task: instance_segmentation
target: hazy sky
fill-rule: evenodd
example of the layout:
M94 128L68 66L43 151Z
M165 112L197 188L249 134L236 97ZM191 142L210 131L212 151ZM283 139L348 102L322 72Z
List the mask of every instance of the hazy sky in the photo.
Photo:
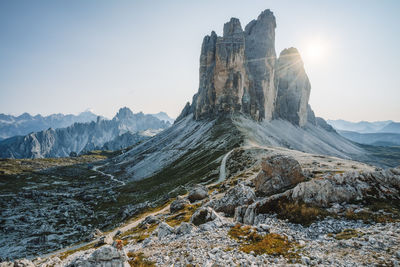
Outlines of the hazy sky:
M306 1L252 1L234 0L224 1L212 0L190 1L107 1L95 0L37 1L1 0L0 5L0 113L19 114L23 112L47 114L54 113L78 113L88 108L99 114L112 117L120 107L127 106L135 112L153 113L165 110L171 117L176 117L186 103L198 89L198 74L201 43L204 36L214 30L221 36L223 24L232 17L239 17L243 28L263 10L268 8L273 11L277 19L276 38L277 55L284 48L294 46L300 50L312 85L310 102L316 114L327 119L366 120L400 120L400 0L354 1Z

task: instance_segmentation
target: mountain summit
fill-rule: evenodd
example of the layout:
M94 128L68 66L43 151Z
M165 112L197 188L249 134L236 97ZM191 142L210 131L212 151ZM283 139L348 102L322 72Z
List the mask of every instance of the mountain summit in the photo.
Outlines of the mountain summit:
M276 22L273 13L267 9L260 14L257 19L252 21L242 30L240 22L236 17L224 24L222 37L216 35L214 31L209 35L204 37L200 57L200 79L198 92L194 95L192 104L186 106L180 118L190 113L194 114L195 119L213 118L220 114L239 113L246 114L256 120L285 119L298 126L304 126L307 121L308 111L307 107L311 88L309 80L304 69L303 62L299 53L294 47L282 51L279 58L276 57L275 46L275 34Z

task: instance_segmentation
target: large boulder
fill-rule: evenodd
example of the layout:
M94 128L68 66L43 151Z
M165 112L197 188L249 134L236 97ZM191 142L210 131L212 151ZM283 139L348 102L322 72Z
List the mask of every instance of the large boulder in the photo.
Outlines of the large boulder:
M212 205L215 211L220 212L224 212L228 216L234 216L235 208L239 206L251 204L255 200L256 196L254 190L251 188L242 184L238 184L238 185L231 189L220 199L213 202Z
M128 258L124 250L122 249L118 249L112 246L108 245L104 245L93 252L90 256L86 258L80 257L77 258L68 265L68 267L92 267L99 266L120 267L129 267Z
M204 198L208 197L208 191L206 187L202 185L195 185L190 191L188 197L188 198L190 202L193 202L204 199Z
M174 213L185 208L185 206L189 204L189 203L186 199L179 197L177 199L173 201L170 205L170 212L173 213Z
M302 183L298 185L292 190L291 197L294 200L299 200L309 204L311 204L323 207L327 207L335 203L351 202L358 201L371 197L378 199L400 199L400 174L399 169L391 169L366 173L350 172L342 174L338 174L331 176L325 176L324 179L314 179L308 182Z
M400 168L383 170L372 172L349 172L341 174L323 176L323 179L316 179L298 184L297 186L282 193L273 195L259 200L250 205L244 205L236 208L234 217L236 221L247 224L253 224L257 215L261 213L269 212L271 207L275 205L279 201L290 201L297 203L301 202L322 208L333 207L339 203L351 203L371 199L375 200L379 199L383 200L400 201Z
M304 181L305 177L304 176L300 165L293 157L282 155L274 155L262 161L261 165L262 169L255 179L254 181L255 187L257 193L263 196L267 196L278 193L299 183Z

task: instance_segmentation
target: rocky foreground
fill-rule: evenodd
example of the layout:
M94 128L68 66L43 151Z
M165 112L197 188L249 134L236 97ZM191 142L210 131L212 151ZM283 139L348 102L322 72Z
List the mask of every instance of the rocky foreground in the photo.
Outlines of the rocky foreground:
M230 178L222 182L206 186L194 185L187 194L168 202L164 206L147 211L124 226L104 234L98 231L96 240L71 249L59 252L42 259L3 262L0 266L204 266L280 266L295 265L328 266L398 266L400 261L400 213L399 209L400 169L374 169L365 165L357 165L353 162L332 158L327 160L345 169L352 165L353 171L323 172L323 161L306 164L304 159L276 153L267 154L261 161L252 161L241 150L232 152L227 169ZM239 166L234 161L248 162L249 166Z

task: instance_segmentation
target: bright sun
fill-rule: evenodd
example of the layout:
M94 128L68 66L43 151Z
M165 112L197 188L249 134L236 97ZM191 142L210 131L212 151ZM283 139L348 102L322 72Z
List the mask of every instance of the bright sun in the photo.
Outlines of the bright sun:
M326 59L327 55L327 43L322 40L318 39L314 39L316 40L311 40L306 43L305 58L306 61L312 63L318 63Z

